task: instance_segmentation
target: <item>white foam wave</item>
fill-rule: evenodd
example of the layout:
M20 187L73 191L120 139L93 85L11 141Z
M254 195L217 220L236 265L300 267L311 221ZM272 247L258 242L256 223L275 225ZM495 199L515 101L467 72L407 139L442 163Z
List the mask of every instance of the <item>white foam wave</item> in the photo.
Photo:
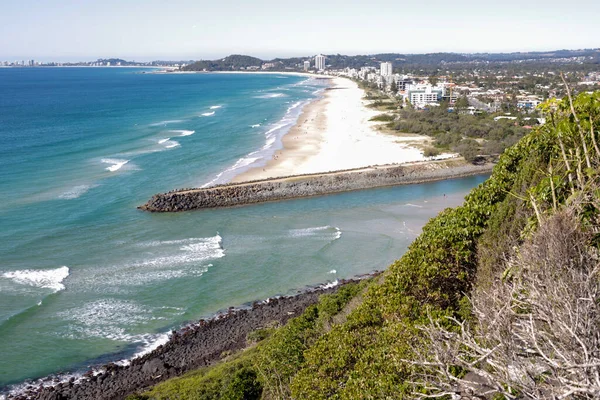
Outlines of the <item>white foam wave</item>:
M251 128L256 128L261 126L260 122L259 124L257 124L251 125Z
M170 130L169 132L175 133L179 133L181 137L189 136L194 134L196 132L193 130Z
M291 85L292 86L296 87L299 86L304 86L313 82L315 79L311 77L308 78L304 80Z
M336 231L336 234L335 239L339 239L342 235L342 231L337 227L335 227Z
M102 159L101 162L107 164L111 164L110 166L105 169L111 172L116 172L129 162L131 160L116 159L112 159L106 158L108 159Z
M180 143L170 139L172 138L170 138L159 139L158 144L159 144L163 145L165 149L173 148L181 145L180 144Z
M151 320L147 317L155 311L130 300L124 300L113 298L105 298L86 303L82 306L71 308L57 313L57 317L63 319L67 324L67 332L65 336L75 339L94 338L103 338L117 341L133 343L143 340L144 335L136 335L127 332L126 328L147 324Z
M334 281L320 286L324 289L332 288L338 285L339 283L339 281L337 280Z
M175 123L180 123L185 121L182 120L164 120L166 121L161 121L157 123L150 124L149 126L162 126Z
M202 116L206 117L211 116L215 114L214 110L213 112L209 112L201 114Z
M220 181L221 177L227 174L229 174L239 169L250 165L256 161L260 159L260 157L250 157L258 152L254 152L250 153L248 157L244 157L237 160L235 164L231 167L220 173L212 180L201 186L204 187L208 187L213 185Z
M153 340L148 343L140 350L133 355L132 359L137 358L150 353L155 350L160 346L165 344L169 341L170 335L165 333L158 335Z
M161 266L175 266L189 263L221 258L225 256L225 251L222 245L222 237L218 234L214 236L206 238L193 238L169 241L158 241L142 243L141 245L147 247L178 245L177 252L171 255L153 258L132 264L131 266L136 267L142 266L146 267Z
M66 200L75 199L81 196L87 192L91 189L98 186L99 185L77 185L61 194L58 199L64 199Z
M214 105L216 106L211 106L210 109L218 109L222 107L221 105Z
M285 128L289 128L294 124L300 113L292 113L293 110L309 102L309 100L305 101L299 101L289 106L283 118L275 124L270 127L264 134L266 139L265 143L260 150L250 153L245 157L238 159L235 164L224 171L220 172L215 178L200 187L208 187L220 183L226 182L238 173L238 171L249 166L259 160L264 159L269 159L275 151L275 145L279 137L285 132Z
M69 269L66 265L59 268L48 270L27 270L11 271L3 273L1 276L5 278L10 279L19 284L41 288L51 289L55 292L66 289L62 282L63 282L65 278L69 276Z
M277 98L285 96L285 94L283 93L272 93L263 95L257 96L256 96L253 98L264 99Z
M141 349L133 357L137 357L151 351L168 340L168 336L164 334L135 333L135 331L147 331L147 326L152 324L156 320L169 320L184 313L183 309L175 307L149 307L132 300L126 300L115 298L102 298L58 312L55 317L64 321L66 326L66 333L62 333L68 338L79 339L100 338L141 345Z
M333 269L329 271L329 274L335 274L338 272L334 269Z
M328 236L333 236L332 241L340 238L342 234L341 230L337 227L327 226L320 226L318 227L314 227L298 229L293 229L289 231L289 236L294 237L310 237L323 236L328 239L331 238Z
M424 206L408 203L406 203L405 206L412 207L421 208Z

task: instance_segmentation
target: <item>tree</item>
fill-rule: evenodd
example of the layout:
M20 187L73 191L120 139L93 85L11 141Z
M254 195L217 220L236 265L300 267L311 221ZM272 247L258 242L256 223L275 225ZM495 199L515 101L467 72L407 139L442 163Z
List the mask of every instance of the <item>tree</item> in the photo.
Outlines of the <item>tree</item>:
M436 86L439 81L438 77L434 76L430 76L428 79L430 84L433 86Z
M456 100L455 105L456 108L459 109L467 109L465 108L469 107L469 103L467 97L464 95L462 96Z
M479 152L479 147L478 143L474 140L470 139L466 139L461 141L455 149L458 153L464 157L466 161L470 162L474 162L478 158Z
M396 95L398 91L398 86L395 80L392 80L392 83L390 85L390 90L394 96L395 95Z

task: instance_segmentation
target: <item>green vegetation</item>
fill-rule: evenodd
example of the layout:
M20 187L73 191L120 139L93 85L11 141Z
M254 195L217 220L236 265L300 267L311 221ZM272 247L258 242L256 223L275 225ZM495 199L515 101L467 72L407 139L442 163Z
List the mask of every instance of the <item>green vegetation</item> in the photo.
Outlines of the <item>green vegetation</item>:
M195 62L183 68L184 71L226 71L239 70L242 68L255 67L260 68L263 62L261 59L244 55L231 55L219 60L209 61L203 60Z
M262 340L257 346L221 364L159 385L147 394L151 398L215 398L231 394L235 398L251 398L260 392L261 398L329 399L414 398L423 395L448 399L450 394L463 395L484 390L467 379L468 372L484 381L488 399L536 398L532 393L551 393L553 398L591 399L600 396L600 388L595 378L600 372L600 353L597 330L600 320L600 281L598 277L598 247L600 243L600 148L597 141L600 128L600 93L579 95L571 105L568 100L548 102L541 107L550 122L535 129L503 153L491 177L468 195L462 206L444 211L428 222L403 257L390 266L381 279L342 288L337 294L323 297L318 304Z
M502 119L494 122L493 116L485 114L477 115L470 115L457 112L447 112L447 103L440 106L420 111L407 108L400 111L398 120L389 126L398 132L421 134L430 136L434 138L436 147L446 150L456 151L470 161L474 159L478 154L500 154L506 148L516 143L528 131L513 120ZM480 139L482 143L479 143L472 139Z
M385 122L387 122L394 121L395 117L394 115L388 114L380 114L370 118L370 121Z

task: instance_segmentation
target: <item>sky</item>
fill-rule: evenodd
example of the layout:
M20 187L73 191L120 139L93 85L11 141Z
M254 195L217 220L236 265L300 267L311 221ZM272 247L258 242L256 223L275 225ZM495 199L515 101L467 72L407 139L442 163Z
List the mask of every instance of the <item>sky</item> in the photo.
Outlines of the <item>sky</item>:
M600 0L504 0L500 1L432 0L344 0L246 0L242 1L216 0L0 0L0 60L83 61L114 57L140 61L165 60L216 59L231 54L245 54L267 59L278 57L307 56L318 54L349 54L456 52L502 52L592 48L600 48Z

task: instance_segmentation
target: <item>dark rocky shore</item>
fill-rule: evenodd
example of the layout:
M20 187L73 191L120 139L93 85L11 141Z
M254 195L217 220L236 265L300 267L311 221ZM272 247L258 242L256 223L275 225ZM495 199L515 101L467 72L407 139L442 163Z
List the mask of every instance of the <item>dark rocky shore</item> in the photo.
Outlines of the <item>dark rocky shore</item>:
M309 288L296 295L271 298L265 301L253 303L247 307L236 309L232 307L228 310L212 318L189 325L178 331L173 331L168 342L150 353L132 360L128 366L108 364L95 370L100 372L88 371L80 381L76 382L74 378L67 382L58 383L49 387L39 387L31 386L18 395L8 395L7 399L25 400L29 399L52 400L75 399L79 400L122 399L130 394L191 370L210 365L221 359L224 353L240 350L247 346L246 338L248 333L270 325L276 322L283 325L291 318L298 316L309 306L316 303L320 295L335 292L343 285L380 274L376 272L349 280L344 280L334 287L323 287Z
M383 166L328 173L295 176L236 184L220 185L208 188L196 189L183 189L155 195L145 204L137 208L153 212L176 212L207 208L226 207L328 194L388 186L421 183L488 173L492 170L493 164L472 165L459 160L441 161L416 163L398 166Z

